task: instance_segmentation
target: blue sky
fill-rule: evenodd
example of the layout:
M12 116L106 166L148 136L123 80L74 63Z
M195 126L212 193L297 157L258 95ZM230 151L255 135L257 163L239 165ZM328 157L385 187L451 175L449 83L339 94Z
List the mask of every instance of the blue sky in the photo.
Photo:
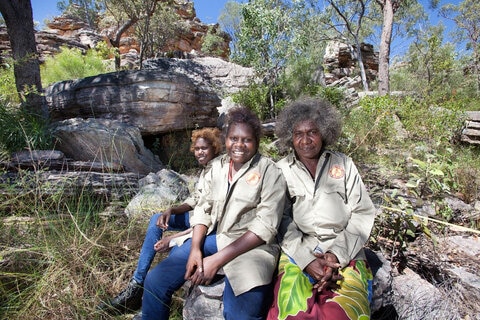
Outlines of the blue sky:
M223 7L228 0L193 0L197 16L203 23L216 23ZM57 5L58 0L31 0L34 18L34 20L42 25L45 19L50 19L58 14ZM400 41L392 43L392 54L402 54L407 50L410 40ZM455 28L454 24L439 17L437 13L430 13L431 24L435 24L441 21L448 28ZM440 0L440 6L448 3L457 4L462 0ZM431 0L419 0L428 10L428 4ZM448 30L445 35L446 40L448 36Z
M221 10L224 6L227 0L194 0L194 5L197 16L202 22L207 23L216 23ZM31 0L33 12L34 20L42 24L45 19L50 19L55 16L59 15L59 11L57 9L57 4L58 0Z

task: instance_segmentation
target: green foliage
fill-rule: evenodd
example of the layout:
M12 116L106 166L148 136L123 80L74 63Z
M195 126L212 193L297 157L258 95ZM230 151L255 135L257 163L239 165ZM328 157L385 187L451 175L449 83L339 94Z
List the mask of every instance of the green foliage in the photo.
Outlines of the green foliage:
M345 98L344 92L341 89L333 87L325 87L321 86L316 94L320 97L328 101L338 108L340 109Z
M375 222L369 241L372 248L378 247L383 248L387 247L392 257L398 259L409 243L417 237L420 232L430 237L432 232L427 226L427 222L415 216L411 203L402 196L393 194L391 198L385 198L381 214L377 216Z
M394 98L387 96L381 97L368 97L361 100L359 107L352 110L345 117L343 133L341 141L342 149L347 153L351 154L359 151L363 148L369 150L373 150L382 145L388 144L396 138L395 122L396 112L398 101Z
M48 129L48 124L45 120L40 118L36 115L30 113L23 108L20 108L9 103L0 101L0 152L4 154L4 156L9 153L26 149L31 150L39 150L51 148L53 141Z
M409 133L410 137L418 141L429 141L434 144L440 142L449 143L462 126L465 116L463 112L466 106L465 101L457 101L454 99L445 102L441 105L436 106L432 106L428 100L418 100L407 97L401 101L397 113L404 127ZM422 119L421 123L418 119Z
M213 28L209 27L208 31L203 40L201 50L206 53L208 54L212 54L218 56L219 56L223 53L222 46L223 42L224 44L224 39L220 36L217 34L213 33Z
M465 57L458 58L453 44L449 43L444 43L442 34L444 30L442 26L433 27L429 26L425 31L416 33L416 38L404 58L405 62L394 64L390 71L391 87L392 91L398 91L411 92L420 97L434 103L440 103L452 99L467 99L473 97L478 96L477 87L477 80L474 74L466 72L465 66L470 64L469 59Z
M277 161L281 159L283 155L279 154L279 151L275 144L275 142L273 138L267 137L262 137L261 141L260 142L259 149L260 153L267 156L275 161Z
M144 59L148 57L155 57L160 51L164 50L169 41L176 38L177 35L185 33L188 28L185 23L179 22L180 18L176 10L172 10L171 3L149 0L151 1L140 1L127 1L122 3L123 9L129 11L124 13L130 17L126 20L139 18L135 26L135 33L140 43L140 61L142 65Z
M235 41L231 56L232 61L253 68L257 77L268 89L266 103L268 107L268 114L263 115L268 118L272 118L281 107L277 103L282 104L285 100L299 96L307 83L312 83L314 72L318 70L320 54L315 55L323 46L318 42L312 41L311 35L318 28L318 24L313 23L314 16L308 5L304 1L256 0L243 4L242 9L242 17L239 28L234 37Z
M97 0L62 0L57 2L57 8L64 14L75 18L86 23L89 27L94 28L98 25L99 14L103 11L103 1Z
M63 47L60 53L52 57L47 58L45 62L41 67L41 75L43 86L47 86L55 82L83 78L109 72L113 70L103 61L102 56L106 54L104 48L99 52L93 49L89 49L85 54L78 49L71 49Z
M14 62L13 59L6 59L0 69L0 84L1 100L5 103L20 103L19 98L16 87L13 66Z
M416 159L411 157L407 159L409 163L408 181L406 185L412 193L422 198L427 198L432 197L441 198L446 194L456 187L453 175L455 168L455 164L452 163L449 156L453 151L452 149L448 149L446 155L432 154L428 153L424 155L425 160Z
M234 102L251 109L258 115L260 119L264 120L270 118L270 111L269 107L270 91L271 88L268 85L251 82L248 87L243 89L237 93L233 94L232 98ZM280 108L281 102L277 100L276 107L278 111Z

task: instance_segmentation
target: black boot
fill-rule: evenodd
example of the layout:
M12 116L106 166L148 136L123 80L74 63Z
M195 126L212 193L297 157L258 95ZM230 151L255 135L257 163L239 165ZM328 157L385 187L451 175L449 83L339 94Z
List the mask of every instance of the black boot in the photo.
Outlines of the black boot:
M98 309L105 311L111 314L117 314L128 313L140 309L142 300L143 291L143 287L133 279L128 283L126 288L122 291L114 298L102 303L98 306Z

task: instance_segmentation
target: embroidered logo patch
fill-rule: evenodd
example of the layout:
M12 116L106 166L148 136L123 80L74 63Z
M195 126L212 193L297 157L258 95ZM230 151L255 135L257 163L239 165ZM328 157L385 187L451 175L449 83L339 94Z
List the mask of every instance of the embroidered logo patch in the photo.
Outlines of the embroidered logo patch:
M247 175L246 180L247 184L251 185L255 185L259 183L261 177L259 172L252 172Z
M329 173L330 176L335 179L340 179L344 177L345 176L345 172L344 168L337 165L335 165L330 168Z

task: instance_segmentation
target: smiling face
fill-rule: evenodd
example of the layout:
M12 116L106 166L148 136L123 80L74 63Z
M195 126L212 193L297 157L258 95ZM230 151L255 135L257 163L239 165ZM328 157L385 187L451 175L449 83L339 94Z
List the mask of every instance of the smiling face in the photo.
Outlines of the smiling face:
M243 164L247 162L254 156L257 151L257 147L256 137L254 133L253 128L249 125L245 123L234 123L229 127L225 142L226 150L232 161L236 170L240 169Z
M193 147L194 151L194 155L196 159L201 166L206 166L206 165L210 160L214 158L214 148L211 143L207 140L203 138L199 137L195 142Z
M293 138L292 140L294 149L299 159L303 162L315 159L319 159L322 146L322 139L319 130L313 121L308 120L298 122L294 127L293 132Z

